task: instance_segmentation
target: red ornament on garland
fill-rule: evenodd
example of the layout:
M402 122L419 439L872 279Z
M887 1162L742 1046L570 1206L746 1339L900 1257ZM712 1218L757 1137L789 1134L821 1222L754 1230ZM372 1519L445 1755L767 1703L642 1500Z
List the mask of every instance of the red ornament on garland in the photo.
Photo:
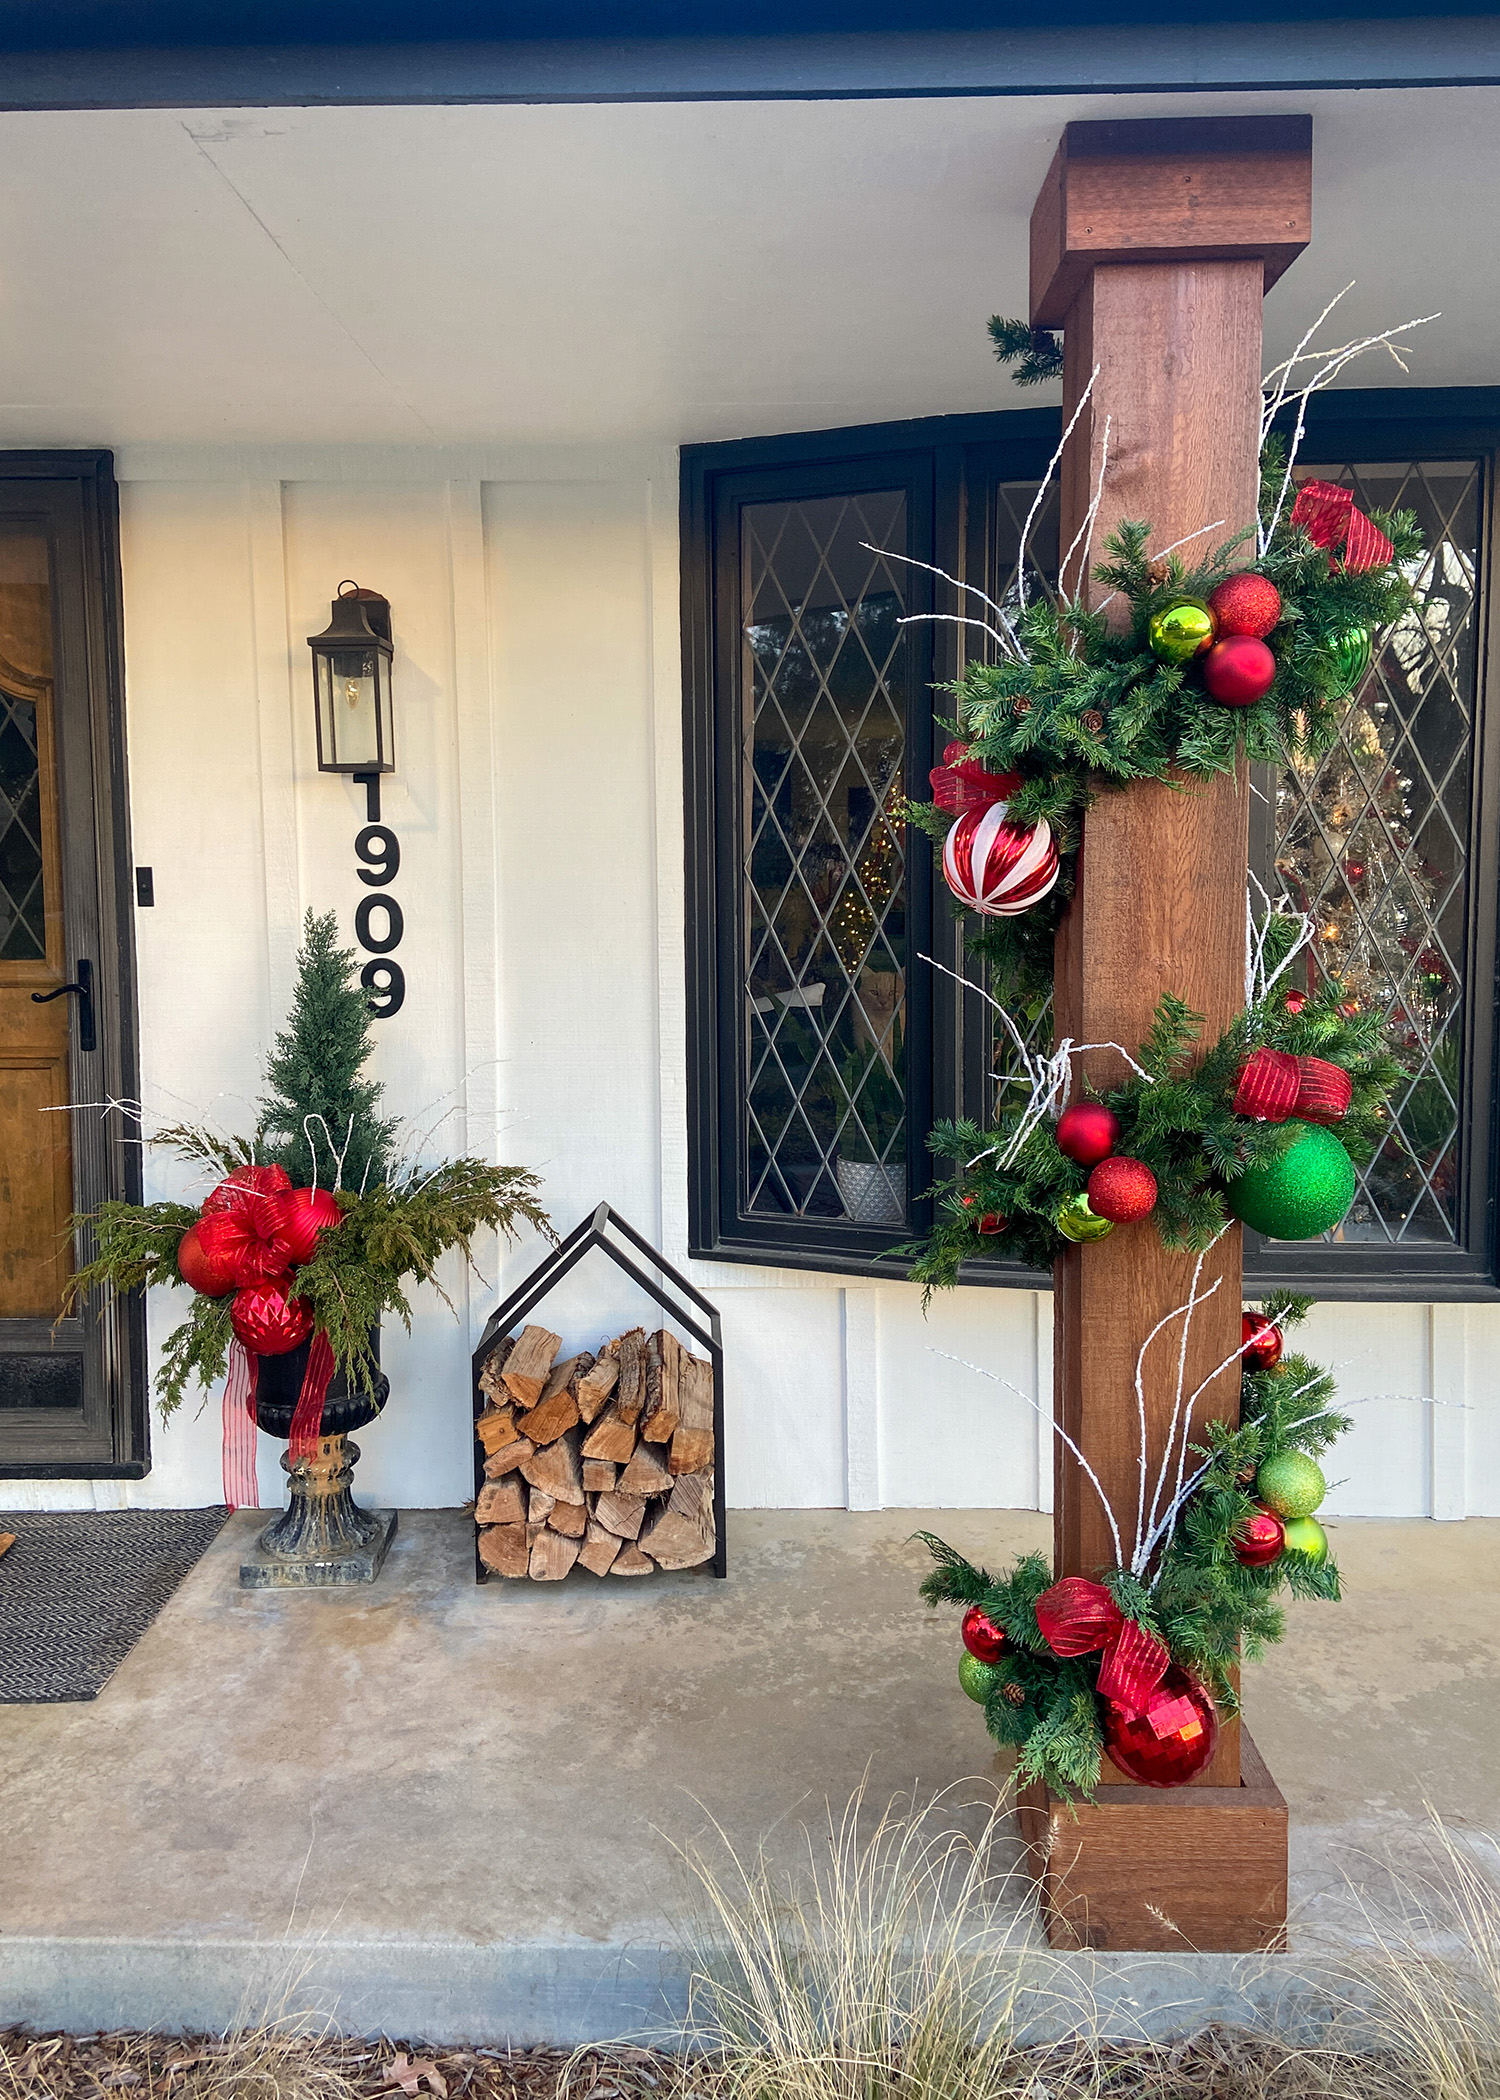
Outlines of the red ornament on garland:
M1246 1310L1242 1315L1242 1363L1249 1368L1265 1371L1274 1368L1281 1358L1283 1350L1283 1331L1263 1314Z
M1209 595L1208 604L1215 618L1217 634L1221 639L1240 635L1263 639L1275 627L1281 615L1281 598L1276 586L1265 577L1249 572L1242 572L1228 578Z
M1352 1081L1348 1072L1323 1059L1307 1056L1298 1059L1299 1089L1294 1113L1300 1120L1328 1125L1342 1120L1348 1112L1352 1098Z
M233 1332L247 1350L256 1355L282 1355L296 1348L313 1332L312 1312L299 1300L290 1295L293 1285L290 1275L282 1274L237 1292L230 1315Z
M1056 1125L1055 1136L1058 1147L1064 1156L1079 1165L1093 1167L1112 1153L1121 1133L1119 1118L1101 1102L1079 1102L1065 1110Z
M981 1235L991 1236L1003 1233L1007 1221L1001 1214L991 1212L982 1215L977 1228Z
M1107 1706L1104 1721L1104 1747L1112 1762L1131 1779L1143 1785L1165 1788L1186 1784L1210 1763L1217 1743L1219 1724L1214 1702L1204 1687L1181 1666L1171 1665L1140 1712L1128 1712L1114 1705Z
M299 1266L312 1258L321 1233L339 1225L342 1214L335 1198L330 1191L314 1188L301 1188L282 1191L265 1198L265 1213L275 1244L283 1250L284 1266Z
M1233 1113L1250 1119L1280 1123L1293 1115L1301 1085L1300 1061L1292 1054L1261 1048L1252 1052L1241 1069L1232 1107Z
M1307 1002L1307 994L1299 989L1292 989L1285 994L1284 1005L1286 1012L1294 1017L1302 1012Z
M1034 1608L1040 1631L1054 1653L1064 1658L1089 1653L1102 1648L1119 1635L1127 1622L1105 1586L1080 1576L1067 1576L1050 1586L1037 1600Z
M220 1253L211 1252L212 1233L210 1229L210 1248L203 1244L203 1221L186 1231L179 1244L177 1260L181 1278L196 1292L211 1297L226 1296L237 1287L236 1278Z
M1007 1641L1004 1631L976 1604L969 1607L964 1616L961 1628L961 1636L965 1649L980 1662L992 1664L998 1661L1006 1649Z
M1267 1509L1258 1509L1237 1527L1231 1539L1232 1550L1240 1564L1247 1567L1268 1566L1277 1560L1285 1549L1285 1524L1276 1513Z
M953 894L967 907L987 916L1013 916L1030 909L1050 892L1059 877L1059 857L1048 823L1039 819L1035 824L1011 823L1005 815L1006 803L997 801L982 809L972 809L958 818L945 841L942 863L945 880Z
M1222 705L1233 708L1249 707L1269 692L1276 674L1276 658L1264 642L1251 635L1237 634L1215 644L1202 661L1203 684L1211 697Z
M1092 1170L1087 1189L1090 1207L1097 1215L1117 1224L1130 1223L1146 1216L1155 1208L1158 1192L1156 1177L1144 1163L1129 1157L1113 1156L1102 1161Z
M202 1206L204 1216L232 1209L257 1195L266 1195L289 1189L291 1185L290 1178L285 1169L277 1165L247 1165L236 1169L215 1187Z

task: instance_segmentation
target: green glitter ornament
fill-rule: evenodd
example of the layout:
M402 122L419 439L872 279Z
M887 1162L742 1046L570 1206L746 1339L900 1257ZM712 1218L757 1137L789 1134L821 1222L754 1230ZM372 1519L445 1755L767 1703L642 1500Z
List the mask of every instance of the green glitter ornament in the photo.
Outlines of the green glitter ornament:
M1338 681L1331 697L1338 698L1347 695L1362 681L1369 669L1372 658L1372 642L1369 630L1355 624L1333 638L1330 645L1334 660Z
M1290 1241L1310 1239L1340 1223L1349 1209L1355 1193L1354 1167L1346 1150L1332 1131L1293 1119L1285 1125L1293 1139L1281 1156L1265 1166L1249 1168L1227 1187L1225 1199L1232 1216L1271 1238Z
M1148 629L1149 647L1159 660L1173 664L1186 664L1213 645L1217 631L1214 617L1205 601L1182 597L1161 608L1151 616Z
M966 1651L960 1659L958 1674L960 1686L969 1698L977 1703L984 1704L991 1690L1002 1674L1000 1666L983 1662Z
M1080 1244L1100 1239L1115 1229L1112 1221L1097 1215L1090 1206L1086 1195L1081 1193L1069 1199L1058 1212L1055 1221L1057 1229L1067 1240Z
M1288 1522L1285 1527L1285 1551L1303 1554L1316 1566L1328 1559L1329 1543L1325 1530L1315 1517L1307 1516Z
M1301 1451L1288 1450L1266 1461L1257 1471L1254 1488L1256 1497L1286 1522L1309 1517L1321 1504L1327 1493L1326 1478L1316 1460Z

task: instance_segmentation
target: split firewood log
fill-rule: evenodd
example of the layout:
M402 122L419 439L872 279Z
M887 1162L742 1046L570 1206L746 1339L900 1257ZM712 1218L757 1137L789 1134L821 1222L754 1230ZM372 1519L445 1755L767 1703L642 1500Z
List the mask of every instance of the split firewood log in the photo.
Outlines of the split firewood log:
M624 1546L624 1541L592 1518L588 1520L584 1541L578 1556L578 1564L600 1578L604 1576Z
M524 1524L490 1526L481 1528L478 1535L478 1549L481 1562L488 1569L505 1577L524 1578L529 1572L530 1549L527 1528Z
M553 1362L561 1345L561 1338L542 1327L529 1325L523 1329L501 1372L502 1381L512 1398L522 1407L528 1409L536 1405L545 1385Z
M617 1357L602 1353L577 1380L575 1394L581 1419L586 1424L592 1423L601 1412L615 1387L618 1378L619 1366Z
M637 1448L616 1482L616 1489L621 1494L646 1498L671 1492L674 1478L663 1461L663 1455L643 1442Z
M581 1359L574 1357L553 1365L536 1405L518 1418L517 1430L539 1446L551 1443L579 1421L579 1412L572 1384L575 1367Z
M516 1437L515 1411L512 1405L489 1407L475 1420L475 1434L487 1454L491 1454Z
M623 1420L612 1401L590 1429L581 1446L582 1454L585 1458L607 1459L617 1463L624 1463L631 1457L637 1441L635 1428Z
M483 1470L486 1479L496 1479L517 1468L532 1457L535 1448L528 1439L517 1437L494 1452L486 1459Z
M713 1556L715 1541L712 1477L701 1474L679 1476L666 1507L640 1535L640 1548L663 1568L682 1569L700 1565Z
M563 1535L549 1527L536 1535L532 1543L529 1566L530 1578L537 1581L560 1580L569 1572L579 1555L580 1541Z
M533 1538L546 1525L557 1505L555 1498L539 1489L533 1488L529 1491L527 1507L527 1526Z
M502 1382L502 1374L505 1364L515 1345L515 1338L507 1335L501 1338L489 1352L481 1369L478 1383L480 1392L493 1404L507 1404L509 1396Z
M588 1520L588 1514L585 1504L581 1501L575 1504L567 1501L558 1501L547 1518L550 1527L566 1536L580 1540L584 1537Z
M645 1516L646 1504L644 1499L612 1492L598 1497L593 1513L598 1524L622 1538L632 1541L638 1536Z
M526 1518L525 1491L519 1479L508 1477L502 1480L487 1481L480 1491L475 1504L475 1521L481 1526L489 1524L510 1525L524 1523Z
M659 1443L670 1441L679 1423L679 1368L685 1354L677 1338L665 1328L651 1336L647 1346L646 1395L640 1432L647 1441Z
M671 1443L669 1467L674 1476L696 1474L712 1464L714 1457L713 1377L711 1363L685 1353L679 1369L679 1422Z
M586 1495L608 1492L615 1487L618 1470L617 1464L613 1461L584 1457L582 1464L582 1481Z
M610 1575L629 1576L647 1575L655 1572L655 1563L631 1544L626 1544L613 1562L609 1570Z
M638 1422L646 1398L646 1351L644 1330L637 1327L620 1336L612 1346L618 1358L619 1372L613 1403L622 1420L632 1425Z
M522 1475L532 1486L552 1495L556 1500L582 1504L584 1499L580 1467L579 1433L576 1427L552 1443L538 1450L521 1464Z

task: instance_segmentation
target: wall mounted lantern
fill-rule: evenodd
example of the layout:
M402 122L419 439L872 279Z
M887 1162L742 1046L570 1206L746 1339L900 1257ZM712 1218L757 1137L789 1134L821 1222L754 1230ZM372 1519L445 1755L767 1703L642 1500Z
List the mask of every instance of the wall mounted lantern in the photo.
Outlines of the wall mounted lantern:
M331 606L331 622L323 632L307 637L313 660L319 769L366 778L394 771L394 747L391 672L393 654L389 600L346 579Z

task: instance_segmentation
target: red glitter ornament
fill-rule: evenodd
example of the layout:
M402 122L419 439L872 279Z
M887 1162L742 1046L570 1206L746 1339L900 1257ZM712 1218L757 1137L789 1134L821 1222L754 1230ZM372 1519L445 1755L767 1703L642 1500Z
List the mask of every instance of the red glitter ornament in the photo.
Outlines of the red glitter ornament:
M962 1621L961 1636L964 1646L978 1661L989 1664L997 1662L1005 1651L1007 1643L1004 1631L977 1604L969 1607Z
M236 1293L231 1312L232 1331L247 1350L256 1355L280 1355L295 1349L312 1333L313 1314L301 1301L291 1296L292 1278L284 1274L243 1289Z
M1065 1110L1056 1125L1055 1136L1059 1149L1065 1157L1080 1165L1093 1167L1111 1154L1120 1137L1121 1127L1118 1117L1102 1103L1079 1102Z
M237 1287L237 1280L220 1252L211 1252L212 1230L210 1225L210 1247L203 1242L203 1221L184 1232L178 1248L178 1268L183 1280L195 1291L210 1297L223 1297Z
M1228 578L1209 595L1208 604L1214 615L1218 637L1247 636L1263 639L1276 626L1281 614L1281 599L1278 589L1266 578L1247 571Z
M1171 1665L1140 1712L1128 1712L1114 1705L1106 1706L1103 1745L1113 1764L1138 1784L1164 1788L1181 1785L1191 1780L1209 1764L1216 1747L1219 1723L1213 1701L1203 1686L1180 1666Z
M312 1258L321 1233L338 1225L343 1215L331 1191L313 1188L283 1190L264 1199L264 1216L269 1224L273 1240L283 1253L283 1266L299 1266Z
M1300 1120L1328 1125L1342 1120L1349 1110L1352 1097L1352 1080L1347 1071L1319 1058L1308 1056L1298 1059L1299 1089L1294 1113Z
M236 1169L215 1187L202 1206L204 1216L235 1208L253 1196L271 1194L291 1188L290 1176L281 1166L246 1165Z
M1270 1565L1280 1557L1285 1548L1285 1524L1276 1513L1267 1509L1257 1509L1236 1528L1231 1540L1232 1549L1241 1565L1252 1568Z
M1285 1121L1294 1113L1301 1086L1300 1061L1292 1054L1261 1048L1252 1052L1241 1069L1232 1107L1233 1113L1256 1120L1280 1123Z
M1027 911L1051 891L1059 875L1059 856L1049 825L1041 818L1034 824L1011 823L1005 816L1005 802L996 801L960 816L945 840L942 861L944 878L953 894L967 907L986 916L1013 916Z
M1117 1224L1129 1223L1147 1216L1156 1205L1158 1190L1156 1177L1144 1163L1128 1157L1115 1156L1103 1160L1090 1174L1087 1191L1090 1207L1097 1215Z
M1210 696L1221 704L1233 708L1249 707L1269 692L1276 673L1276 659L1264 642L1250 635L1239 634L1216 643L1202 662L1203 683Z
M1246 1310L1242 1315L1242 1363L1249 1368L1262 1371L1272 1369L1280 1360L1283 1350L1283 1331L1263 1314Z

